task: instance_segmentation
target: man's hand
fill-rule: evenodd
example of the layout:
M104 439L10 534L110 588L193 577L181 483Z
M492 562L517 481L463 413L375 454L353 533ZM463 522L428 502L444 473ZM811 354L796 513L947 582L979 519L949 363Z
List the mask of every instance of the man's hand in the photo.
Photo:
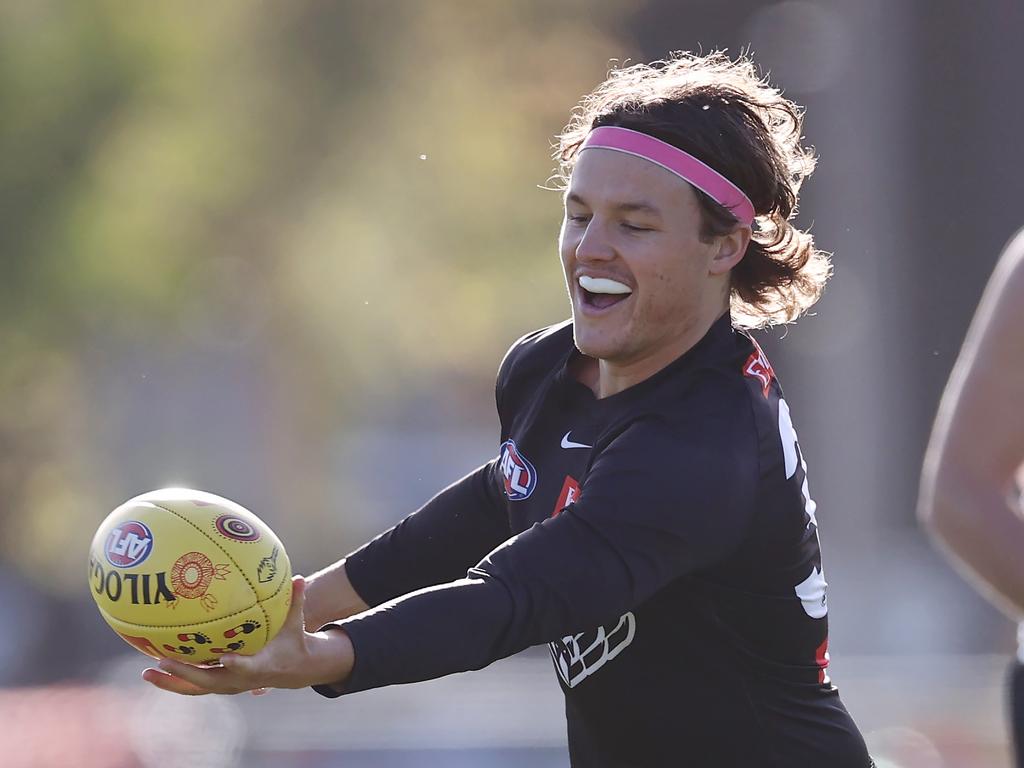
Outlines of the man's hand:
M143 679L161 689L184 695L201 695L210 693L233 694L249 691L260 693L269 688L301 688L316 684L341 684L350 674L354 661L353 648L346 634L339 630L309 633L304 631L303 622L305 595L305 581L302 576L294 576L292 583L292 604L282 627L275 637L255 655L224 654L219 667L201 668L171 659L160 659L159 669L148 668L143 671Z

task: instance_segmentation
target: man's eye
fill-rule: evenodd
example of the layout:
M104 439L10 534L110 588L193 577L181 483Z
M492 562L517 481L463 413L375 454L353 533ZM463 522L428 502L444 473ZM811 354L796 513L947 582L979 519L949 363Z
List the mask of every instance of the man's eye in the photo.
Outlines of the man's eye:
M567 214L566 217L568 221L575 223L585 223L589 220L589 216L578 214L575 215L571 214Z
M623 221L622 226L626 229L635 232L643 232L650 231L650 228L637 226Z

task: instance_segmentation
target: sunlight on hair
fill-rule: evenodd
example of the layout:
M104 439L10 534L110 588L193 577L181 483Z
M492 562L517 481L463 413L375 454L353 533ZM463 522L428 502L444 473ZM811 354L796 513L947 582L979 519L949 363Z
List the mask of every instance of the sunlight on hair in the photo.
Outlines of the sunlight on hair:
M817 249L809 232L797 229L790 221L797 213L798 194L803 181L813 172L816 160L813 150L802 145L803 108L789 100L758 71L748 54L732 58L718 50L702 55L678 51L663 61L613 68L605 80L581 100L555 144L554 157L559 166L552 178L555 188L566 187L581 146L591 130L602 125L615 125L650 134L695 156L740 188L754 204L756 216L752 239L743 260L732 270L732 313L735 326L755 328L792 322L808 311L820 296L831 273L830 254ZM738 223L728 210L696 190L704 214L702 238L729 233Z

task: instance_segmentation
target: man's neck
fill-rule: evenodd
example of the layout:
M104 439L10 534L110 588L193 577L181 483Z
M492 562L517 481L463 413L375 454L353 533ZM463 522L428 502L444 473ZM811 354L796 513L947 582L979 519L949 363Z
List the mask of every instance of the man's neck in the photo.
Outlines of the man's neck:
M683 355L699 342L721 316L720 313L705 320L695 323L670 344L661 345L654 353L643 355L631 360L613 360L586 358L590 363L580 366L578 380L591 388L599 399L614 395L653 376Z

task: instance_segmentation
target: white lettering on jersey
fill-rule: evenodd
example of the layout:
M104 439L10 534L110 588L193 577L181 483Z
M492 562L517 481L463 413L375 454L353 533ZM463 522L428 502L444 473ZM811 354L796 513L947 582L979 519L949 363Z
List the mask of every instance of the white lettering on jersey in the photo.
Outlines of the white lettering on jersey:
M827 584L821 571L815 567L807 578L795 587L795 591L800 600L805 613L812 618L817 619L823 618L827 613Z
M784 399L779 398L779 428L785 463L786 479L792 478L795 473L798 465L804 470L804 477L801 489L801 494L804 501L805 511L810 519L808 525L813 524L817 527L815 513L817 504L810 498L807 477L807 466L799 449L797 434L793 425L788 405Z
M786 478L790 478L795 474L798 464L797 436L791 418L789 407L785 400L780 398L778 403L779 413L778 425L784 454Z
M785 400L779 398L779 428L785 463L786 478L790 479L795 475L798 465L803 471L804 475L801 486L801 494L808 519L807 526L814 525L817 540L816 504L809 494L806 463L799 448L797 433L793 425L789 408ZM810 618L821 619L827 614L827 583L822 569L813 566L811 573L794 588L805 612Z
M521 478L525 472L520 467L512 465L509 475L509 480L510 486L516 493L525 494L529 491L529 486L522 483Z
M511 453L507 452L501 457L500 468L509 485L510 489L517 494L528 495L530 490L529 485L521 482L523 476L527 474L525 470L513 460Z
M631 644L635 634L636 622L633 613L627 611L610 630L602 626L593 631L566 636L559 640L549 644L558 674L569 688L573 688L617 656Z
M805 476L802 485L801 491L805 504L805 511L809 518L808 525L813 524L817 529L816 515L815 517L816 507L816 502L809 496L809 492L806 471L806 463L804 467Z

